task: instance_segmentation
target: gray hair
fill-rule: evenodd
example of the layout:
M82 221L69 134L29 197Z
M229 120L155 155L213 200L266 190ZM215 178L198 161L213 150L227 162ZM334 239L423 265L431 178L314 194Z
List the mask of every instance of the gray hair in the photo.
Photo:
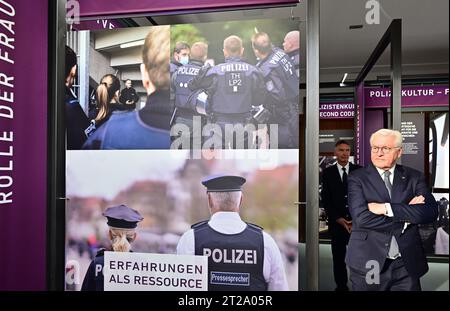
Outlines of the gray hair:
M387 129L379 129L379 130L373 133L370 138L370 145L372 145L374 138L374 137L378 135L383 136L391 136L395 137L395 146L401 148L402 146L403 139L402 135L399 131L395 130Z
M213 207L214 207L222 211L235 211L239 208L240 202L242 196L242 192L240 191L234 191L232 192L209 192L209 194L211 198Z

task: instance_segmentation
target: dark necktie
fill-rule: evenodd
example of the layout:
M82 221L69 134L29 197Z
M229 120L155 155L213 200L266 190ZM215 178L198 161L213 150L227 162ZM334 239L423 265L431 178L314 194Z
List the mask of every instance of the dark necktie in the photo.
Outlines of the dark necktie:
M392 236L390 246L388 253L388 258L394 259L398 257L400 255L399 251L399 247L397 242L394 236ZM392 184L389 177L390 177L391 173L390 171L386 171L382 174L384 174L384 182L389 194L390 198L392 198Z
M342 167L343 174L342 177L342 181L345 188L347 188L347 175L346 168L344 167Z

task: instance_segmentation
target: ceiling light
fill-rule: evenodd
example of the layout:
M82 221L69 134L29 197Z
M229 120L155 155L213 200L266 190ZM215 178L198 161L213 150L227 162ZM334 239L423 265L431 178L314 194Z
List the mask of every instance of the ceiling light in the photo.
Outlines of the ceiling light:
M340 87L344 87L346 85L344 83L348 75L348 73L345 73L340 83Z

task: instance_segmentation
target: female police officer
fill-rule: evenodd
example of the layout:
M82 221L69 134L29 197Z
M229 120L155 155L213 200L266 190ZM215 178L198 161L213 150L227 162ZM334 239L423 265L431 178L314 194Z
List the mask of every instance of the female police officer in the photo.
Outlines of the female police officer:
M118 252L129 252L131 248L130 243L136 239L136 234L135 229L137 225L143 218L137 211L124 205L107 208L103 214L108 219L109 235L112 245L112 250ZM84 291L103 291L104 287L103 275L104 255L104 249L101 249L91 263L84 279L81 290Z

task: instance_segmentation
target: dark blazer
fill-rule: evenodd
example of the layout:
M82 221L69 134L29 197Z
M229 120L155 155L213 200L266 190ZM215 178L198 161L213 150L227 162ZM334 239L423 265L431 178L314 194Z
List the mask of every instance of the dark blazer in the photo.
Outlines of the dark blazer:
M341 218L341 217L350 220L351 218L347 204L347 189L345 189L344 185L340 176L339 171L337 164L332 166L325 169L322 176L322 190L321 195L323 206L326 210L329 222L331 226L336 224L336 219ZM361 167L361 166L351 163L349 163L349 170L348 174Z
M392 198L390 198L382 178L374 166L371 164L366 167L358 170L349 175L348 181L349 199L349 208L353 221L353 225L346 257L347 266L365 273L369 271L366 265L369 260L377 260L382 270L389 248L392 234L394 234L399 246L400 252L410 277L419 278L428 271L428 267L419 232L418 224L422 224L434 222L438 215L437 203L429 191L423 174L416 170L397 164L395 170L392 191ZM390 203L393 211L394 217L374 214L368 210L368 203ZM408 205L409 201L414 197L422 194L425 198L425 204ZM402 234L405 222L411 223Z

